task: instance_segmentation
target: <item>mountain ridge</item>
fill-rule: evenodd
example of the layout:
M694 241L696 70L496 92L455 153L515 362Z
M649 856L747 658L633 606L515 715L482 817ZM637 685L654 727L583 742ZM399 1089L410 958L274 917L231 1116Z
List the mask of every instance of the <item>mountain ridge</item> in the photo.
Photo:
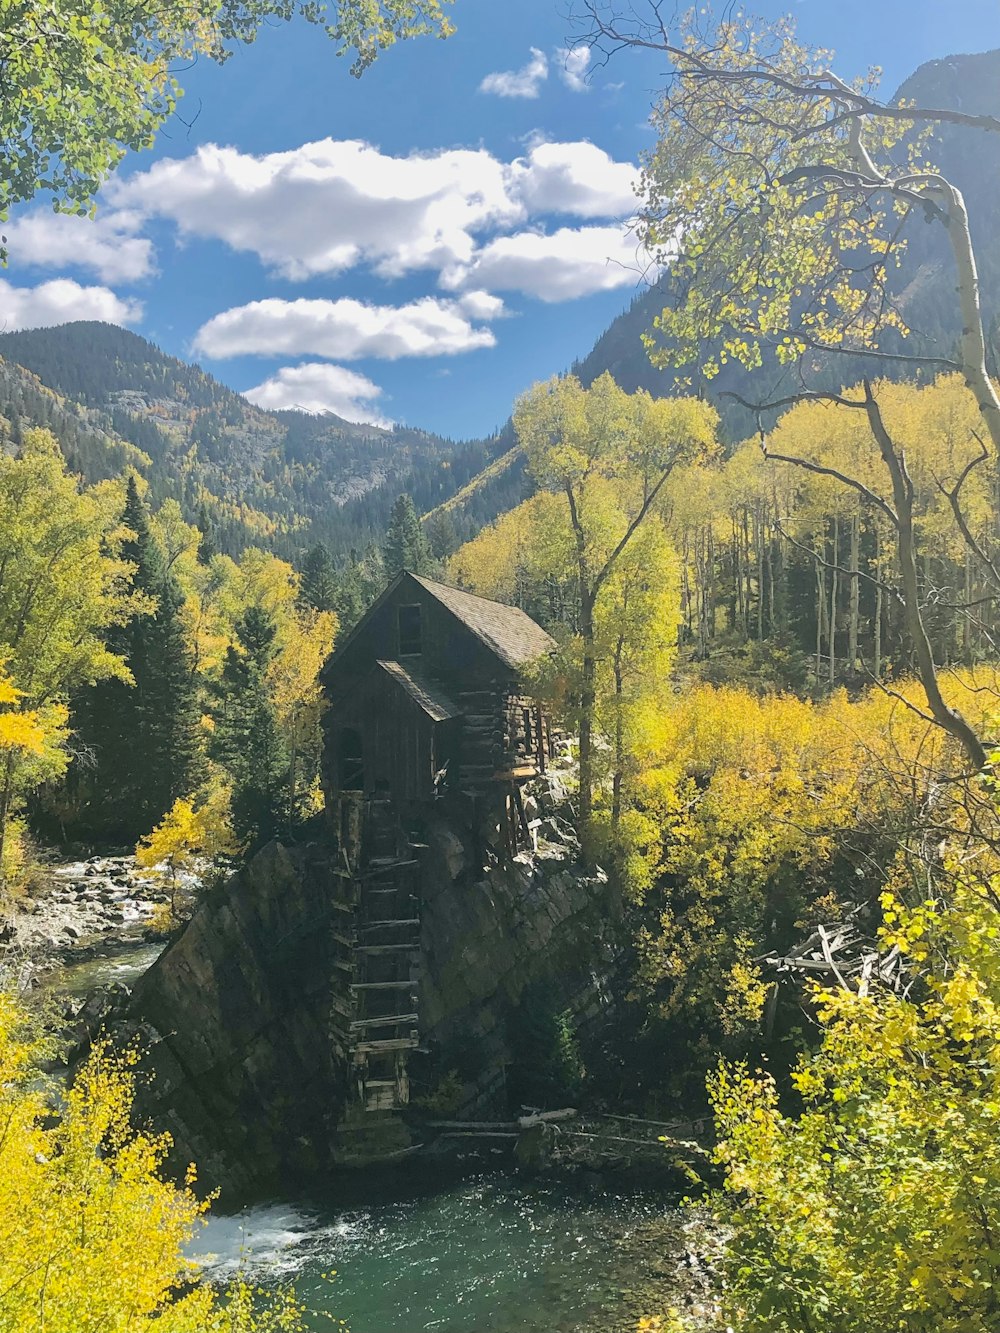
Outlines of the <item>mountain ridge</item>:
M83 321L0 335L0 412L18 423L51 425L65 445L69 463L91 480L132 465L148 479L154 503L175 497L190 521L210 522L217 546L232 553L256 541L290 556L322 536L338 549L381 529L395 495L411 483L414 470L426 480L450 471L453 458L469 457L464 470L470 475L488 461L487 444L462 445L418 429L354 424L332 413L319 416L292 410L274 412L259 408L197 366L168 355L140 335L112 324ZM450 491L450 476L444 476L439 489Z
M148 478L154 502L176 497L189 520L210 525L218 548L235 552L247 544L264 544L291 559L319 539L341 555L382 538L395 496L406 490L423 514L446 511L457 540L464 540L530 491L510 419L493 435L459 443L416 428L359 425L335 416L260 409L197 366L169 356L140 335L113 325L83 322L0 335L0 412L15 421L51 423L74 467L92 480L133 465ZM1000 215L1000 137L944 125L927 149L966 195L980 263L984 310L993 343L1000 340L1000 249L989 244ZM629 392L642 388L658 396L678 392L676 373L653 367L641 339L669 296L668 284L642 291L571 368L587 385L607 370ZM899 296L914 327L912 350L952 345L960 332L957 303L946 296L950 255L940 228L915 228ZM1000 49L927 61L900 85L896 98L1000 115ZM686 391L706 394L722 407L726 438L741 439L757 425L748 413L721 398L726 390L746 391L751 374L731 364L710 386L693 377ZM866 363L845 358L827 376L835 388L861 375ZM754 372L752 396L766 396L768 375Z

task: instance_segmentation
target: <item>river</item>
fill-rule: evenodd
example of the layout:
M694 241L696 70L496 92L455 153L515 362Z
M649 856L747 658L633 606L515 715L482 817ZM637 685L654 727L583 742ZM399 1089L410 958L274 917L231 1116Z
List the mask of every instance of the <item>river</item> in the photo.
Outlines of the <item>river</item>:
M611 1179L588 1173L563 1180L524 1179L500 1172L463 1178L416 1162L387 1173L346 1178L333 1197L307 1203L282 1201L250 1208L236 1215L213 1212L190 1251L214 1280L226 1280L242 1269L262 1284L290 1281L312 1313L310 1328L339 1330L339 1319L356 1333L632 1333L638 1315L650 1312L675 1282L686 1241L674 1200L662 1194L620 1192ZM47 977L47 989L77 998L113 981L131 984L153 962L163 945L142 943L108 956L64 967Z
M211 1216L193 1251L212 1275L225 1279L243 1268L263 1280L290 1280L313 1315L310 1326L318 1330L337 1326L332 1320L345 1320L352 1333L604 1333L634 1329L637 1316L661 1298L683 1244L682 1229L668 1199L617 1193L595 1179L589 1183L530 1181L499 1174L463 1179L432 1190L406 1190L403 1197L380 1197L361 1204L304 1206L277 1204L251 1209L236 1217Z

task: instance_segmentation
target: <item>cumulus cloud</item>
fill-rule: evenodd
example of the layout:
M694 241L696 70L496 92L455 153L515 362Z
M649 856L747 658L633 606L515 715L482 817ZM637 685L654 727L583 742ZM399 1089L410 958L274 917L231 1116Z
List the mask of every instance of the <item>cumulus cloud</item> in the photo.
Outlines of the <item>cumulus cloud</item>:
M501 317L505 312L504 303L502 299L484 290L471 290L463 294L456 303L458 308L471 319L486 321Z
M4 279L0 279L0 327L5 331L52 326L80 320L91 320L122 324L136 323L142 316L142 307L139 302L120 298L105 286L84 286L71 279L60 278L43 283L33 288L16 287Z
M638 284L643 265L634 240L619 227L562 228L550 234L524 232L496 238L480 250L472 264L467 269L454 271L446 277L450 285L458 287L471 283L477 286L519 291L547 302L563 301L588 294Z
M638 173L633 163L615 161L607 153L588 141L569 142L540 142L533 145L525 158L517 160L510 165L510 188L528 215L551 213L570 214L585 218L610 218L625 217L633 212L636 202L634 183Z
M327 139L287 151L256 156L209 144L186 158L160 161L147 171L110 185L109 192L120 208L173 219L182 235L219 239L235 250L251 252L287 279L302 280L367 264L384 278L422 269L446 271L471 264L480 240L522 226L538 214L555 212L589 218L624 216L635 208L630 184L637 173L633 163L618 162L589 142L535 143L523 157L504 163L485 150L449 149L430 154L393 157L364 142Z
M327 139L286 151L257 156L210 144L185 159L168 159L109 188L117 203L175 220L182 234L218 238L236 250L253 252L284 277L294 280L341 272L365 261L383 276L396 276L413 269L439 267L468 258L474 247L473 232L518 220L522 206L510 196L504 165L484 150L444 150L435 154L393 157L364 142Z
M323 363L311 362L292 367L283 367L259 385L246 391L244 396L257 406L270 410L293 409L319 415L332 412L350 422L388 427L393 424L378 409L376 400L382 395L383 389L365 376L344 367Z
M194 340L194 351L212 359L249 355L316 355L340 361L372 356L389 360L413 356L449 355L495 345L495 337L487 327L475 327L459 303L428 297L398 307L367 304L351 299L301 299L290 301L274 298L257 301L219 313L201 327Z
M33 265L53 268L71 266L89 269L105 282L135 282L153 272L153 246L150 240L138 235L145 219L137 210L123 210L101 214L94 218L38 210L10 221L5 228L11 261L16 265Z
M557 59L560 77L567 87L576 92L584 92L588 90L587 73L591 57L590 48L579 46L562 51Z
M488 73L479 84L479 91L507 98L537 98L542 84L548 77L548 59L541 50L531 47L529 60L520 70Z

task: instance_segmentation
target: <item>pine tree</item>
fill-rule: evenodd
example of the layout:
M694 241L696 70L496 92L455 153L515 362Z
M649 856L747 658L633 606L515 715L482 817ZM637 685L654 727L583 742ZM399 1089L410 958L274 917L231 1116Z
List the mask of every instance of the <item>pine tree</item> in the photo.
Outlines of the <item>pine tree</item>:
M81 752L90 762L78 767L77 784L85 789L81 831L102 839L131 842L156 824L179 796L188 795L200 777L200 752L196 690L183 619L183 595L175 579L167 573L164 555L150 528L148 516L133 476L129 478L123 524L133 535L124 542L121 555L134 567L133 587L153 600L153 611L135 616L108 636L107 648L126 659L135 684L106 680L87 691L78 701L77 731Z
M199 507L197 517L197 525L202 535L199 546L198 555L199 562L204 565L208 565L214 555L218 554L219 548L216 533L216 526L207 505L202 501Z
M444 561L453 554L460 544L458 534L450 512L446 510L438 510L428 520L426 528L430 551L436 560Z
M428 573L433 569L434 561L412 499L408 494L399 495L393 506L384 549L386 571L391 578L403 570L418 574Z
M227 770L234 788L231 802L234 831L250 851L282 833L289 823L288 798L289 761L268 689L267 670L275 655L276 624L272 616L260 606L250 606L235 626L237 642L228 647L220 678L213 688L215 729L210 746L211 756Z
M318 611L331 611L336 609L338 594L338 584L329 550L321 541L311 548L303 559L301 569L301 593L304 601Z

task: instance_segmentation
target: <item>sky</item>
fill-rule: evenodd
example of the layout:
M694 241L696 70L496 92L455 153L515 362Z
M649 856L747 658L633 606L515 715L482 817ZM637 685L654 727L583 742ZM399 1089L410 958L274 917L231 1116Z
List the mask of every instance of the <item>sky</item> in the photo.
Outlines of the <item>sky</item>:
M419 426L457 439L485 435L504 422L515 398L534 381L568 369L641 289L643 264L628 229L637 165L653 141L646 122L664 67L654 53L624 53L602 68L569 50L571 0L454 0L455 36L398 44L357 82L321 32L303 23L272 25L221 67L203 61L181 75L186 97L151 151L129 155L103 193L95 220L55 216L43 197L15 212L5 227L11 259L0 281L0 327L9 329L99 318L126 325L174 355L192 360L263 407L335 412L352 420ZM842 76L881 64L888 92L926 59L1000 47L998 0L757 0L756 13L794 13L803 39L836 49Z

